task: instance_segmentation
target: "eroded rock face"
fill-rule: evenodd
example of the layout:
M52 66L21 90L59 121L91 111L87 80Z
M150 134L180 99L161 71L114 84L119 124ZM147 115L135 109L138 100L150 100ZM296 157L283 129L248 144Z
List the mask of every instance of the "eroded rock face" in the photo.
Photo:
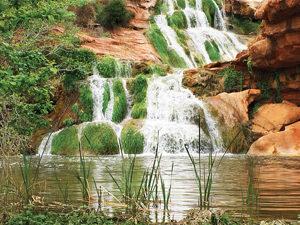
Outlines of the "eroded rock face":
M294 156L300 156L300 121L298 122L286 127L285 131L274 133L269 134L260 138L252 144L249 151L248 152L249 155L271 155Z
M260 90L254 89L250 89L241 92L227 93L222 93L216 96L210 97L208 99L209 102L212 106L218 112L218 116L224 119L225 124L230 127L232 127L238 123L245 123L249 121L248 112L248 105L256 99L260 94Z
M259 7L260 3L261 2L250 0L225 0L225 12L228 14L236 14L252 18L254 18L255 12L258 7Z
M280 131L282 127L283 127L296 121L300 120L300 108L293 104L288 102L283 102L285 103L275 104L266 104L260 107L258 111L254 116L252 128L252 131L256 134L260 135L261 136Z

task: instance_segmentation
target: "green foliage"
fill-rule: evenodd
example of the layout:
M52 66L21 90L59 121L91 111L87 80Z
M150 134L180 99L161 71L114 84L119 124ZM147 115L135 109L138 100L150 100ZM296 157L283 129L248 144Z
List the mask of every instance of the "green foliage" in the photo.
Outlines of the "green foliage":
M114 102L112 120L113 122L120 123L125 117L127 113L127 101L125 91L122 82L122 80L118 78L116 78L115 80L114 78L113 84Z
M186 46L187 44L186 37L184 33L184 32L179 29L175 27L175 29L174 29L177 35L177 39L181 46Z
M97 68L99 72L99 74L105 78L111 78L116 76L116 72L117 64L115 59L113 58L107 57L105 58L104 58L97 64Z
M251 19L247 18L240 17L233 15L230 18L230 22L239 33L243 34L258 33L258 32L260 25L260 21L254 22Z
M206 40L204 44L205 44L205 47L210 59L212 62L219 61L221 58L219 49L217 44L213 41L208 41Z
M196 0L188 0L188 3L190 7L195 9L196 7Z
M250 114L250 118L254 118L254 116L258 111L258 109L263 105L260 103L255 103L254 107L252 109Z
M178 6L182 9L186 9L184 8L186 7L185 0L177 0L177 2Z
M253 63L251 58L250 55L247 59L247 65L248 71L251 75L253 72Z
M219 74L224 77L224 87L226 92L241 91L243 87L244 75L242 71L234 70L233 68L229 67L221 71L220 72Z
M79 107L77 103L76 103L72 106L71 111L77 114L79 113Z
M76 123L75 122L73 119L73 118L70 117L66 119L63 121L63 126L68 127Z
M144 144L144 138L143 134L135 127L130 125L129 126L125 126L122 130L121 134L121 138L122 148L126 154L139 154L143 152Z
M272 96L270 89L270 85L268 80L259 80L258 83L258 87L261 91L261 93L259 99L262 100L267 100L271 98Z
M213 0L203 0L202 3L202 8L205 14L210 25L210 26L214 26L214 21L215 23L214 19L216 11L215 4L214 6Z
M83 108L84 109L80 111L78 115L81 122L85 122L92 121L93 111L93 99L91 90L88 84L82 84L79 89L80 97L79 96L79 101Z
M152 68L152 74L155 74L159 76L166 76L167 74L166 69L161 66L157 65L154 65Z
M104 87L103 99L102 106L102 110L103 114L105 114L108 104L110 100L110 89L108 83L106 83Z
M182 11L175 11L171 16L167 16L168 25L172 27L177 27L179 29L187 29L187 19L185 15Z
M154 14L157 15L161 14L162 10L161 11L162 5L162 0L158 0L154 8Z
M190 19L191 27L196 27L197 22L196 24L196 18L194 14Z
M103 6L98 7L97 12L96 20L105 27L109 29L115 28L121 26L127 26L130 20L133 16L133 13L127 10L126 11L125 5L126 7L124 0L109 0L107 4Z
M62 155L74 155L78 153L79 148L78 131L77 127L73 126L68 128L67 128L55 135L52 142L51 150L51 154Z
M81 139L82 147L83 151L85 151L97 154L103 155L107 155L118 154L119 152L119 147L117 137L114 131L110 126L111 125L104 123L102 123L97 125L93 124L90 124L85 127L83 131Z
M146 77L142 75L140 75L136 77L134 85L135 89L134 94L134 104L133 106L131 116L132 114L132 118L138 119L139 118L145 118L147 115L147 107L146 103L147 93L147 88L148 86Z
M148 36L152 42L155 48L159 54L162 59L163 63L165 63L174 67L181 68L186 68L186 64L184 60L176 53L176 51L168 49L168 45L163 35L155 23L152 23L149 31Z

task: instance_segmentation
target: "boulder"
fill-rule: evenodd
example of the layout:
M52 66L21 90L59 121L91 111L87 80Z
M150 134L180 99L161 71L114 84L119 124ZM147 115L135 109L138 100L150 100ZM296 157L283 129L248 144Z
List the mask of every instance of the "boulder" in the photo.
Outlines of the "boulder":
M261 136L280 131L284 126L292 123L299 120L300 118L300 108L293 104L288 102L283 102L285 103L275 104L266 104L260 107L258 111L254 116L252 128L252 131L256 134L260 136Z
M250 0L225 0L225 12L228 14L236 14L241 15L247 17L254 18L255 12L258 7L259 7L260 3L261 2Z
M208 101L217 112L219 117L224 119L225 124L230 127L232 127L239 123L245 123L249 121L248 112L248 107L260 94L260 90L256 89L250 89L241 92L227 93L222 93L216 96L210 97L209 96Z
M270 155L293 156L300 156L300 121L286 127L285 131L274 133L269 134L260 138L252 144L248 152L248 155L253 155L257 156L262 155Z

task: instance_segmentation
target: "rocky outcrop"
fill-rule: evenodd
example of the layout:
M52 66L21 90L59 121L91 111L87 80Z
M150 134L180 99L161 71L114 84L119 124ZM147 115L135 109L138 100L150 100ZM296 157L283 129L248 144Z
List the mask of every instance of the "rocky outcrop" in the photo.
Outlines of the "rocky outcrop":
M241 15L247 17L254 18L255 12L258 7L259 7L260 3L261 2L250 0L225 0L225 12L228 14L234 14Z
M209 96L208 101L217 112L219 117L222 118L227 126L232 127L239 123L245 123L249 121L248 112L248 105L256 99L260 94L260 90L254 89L250 89L241 92L227 93L222 93L216 96L210 97Z
M249 151L248 150L248 155L271 155L294 156L300 156L300 121L298 122L286 127L285 131L269 134L260 138L252 144Z
M300 120L300 108L295 105L288 102L283 102L285 103L275 104L266 104L260 107L258 111L254 116L252 128L252 131L256 134L260 135L261 136L280 131L284 126L292 123L296 121Z

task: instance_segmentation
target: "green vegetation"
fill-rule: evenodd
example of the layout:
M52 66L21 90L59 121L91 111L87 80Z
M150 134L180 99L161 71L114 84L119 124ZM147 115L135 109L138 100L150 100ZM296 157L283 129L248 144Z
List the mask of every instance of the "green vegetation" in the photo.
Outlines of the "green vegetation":
M182 9L186 9L184 8L186 7L185 0L177 0L177 2L178 6Z
M276 72L273 74L273 78L276 82L276 94L275 99L276 103L281 103L282 101L280 94L280 72L278 72L280 71Z
M258 88L262 91L261 92L259 99L260 100L267 100L273 97L272 96L270 89L270 85L268 79L266 80L259 80L257 86L258 84Z
M253 22L251 19L247 18L240 17L233 15L230 18L230 22L239 33L243 34L258 33L261 21Z
M76 103L72 106L71 111L77 114L79 113L79 105Z
M103 58L97 65L97 68L99 72L99 74L105 78L111 78L116 76L116 70L117 64L115 59L110 57L105 57L107 58Z
M165 68L160 65L154 65L152 68L152 74L155 74L159 76L165 76L167 75L166 68Z
M96 8L97 13L96 20L99 23L105 27L109 29L111 29L122 26L127 26L131 18L133 17L133 13L127 10L126 11L125 5L126 7L124 0L109 0L105 5L99 4Z
M74 123L75 125L75 121L73 120L74 119L70 117L68 118L63 121L63 126L66 127L72 126Z
M214 26L215 21L214 20L215 15L216 11L215 4L214 6L213 0L203 0L202 3L202 8L205 14L210 25L210 26Z
M148 36L152 42L155 48L161 57L163 62L174 67L179 68L186 68L186 64L184 60L172 49L173 50L168 49L168 45L163 35L155 23L152 23L150 29L148 33Z
M62 155L74 155L78 154L79 146L78 134L78 130L76 126L72 126L72 127L67 128L55 135L52 142L51 150L51 154Z
M250 109L250 118L253 119L255 114L259 111L257 110L263 105L260 103L255 103L255 104L252 109L251 111Z
M190 19L191 27L196 27L197 23L196 21L196 17L193 15Z
M186 36L185 36L184 32L179 29L175 27L174 28L174 29L177 35L177 39L179 43L182 47L187 46Z
M82 84L79 89L80 94L79 101L82 106L83 109L79 111L79 118L81 122L85 122L92 121L93 111L93 99L91 90L88 84Z
M195 9L196 7L196 0L188 0L188 3L190 7Z
M219 61L221 58L219 49L217 44L213 41L208 41L206 40L204 44L205 44L205 47L210 59L212 62Z
M171 16L167 16L168 25L172 27L177 27L179 29L187 29L187 19L185 15L182 11L175 11Z
M102 106L102 110L103 114L105 114L108 104L110 100L110 89L108 83L106 83L104 87L103 99Z
M134 104L133 106L131 116L132 114L132 118L138 119L139 118L145 118L147 115L147 107L146 103L147 95L147 88L148 86L146 77L144 75L140 75L136 77L134 84Z
M113 84L114 102L112 120L113 122L120 123L125 117L127 113L127 101L125 91L122 82L122 80L118 78L116 78L115 80L114 78Z
M247 68L249 73L252 74L253 72L253 63L251 58L250 55L247 59Z
M243 88L244 77L244 73L242 71L234 70L233 68L229 67L223 70L218 74L224 77L224 88L226 92L241 91Z
M88 124L83 130L81 139L82 149L84 152L88 152L97 154L102 155L107 155L118 154L119 152L119 147L117 137L114 131L110 126L111 125L104 123L102 123L97 125L93 124Z
M139 154L143 152L144 144L144 137L143 135L135 126L131 125L127 125L122 129L121 136L122 149L124 150L124 153L129 154Z

